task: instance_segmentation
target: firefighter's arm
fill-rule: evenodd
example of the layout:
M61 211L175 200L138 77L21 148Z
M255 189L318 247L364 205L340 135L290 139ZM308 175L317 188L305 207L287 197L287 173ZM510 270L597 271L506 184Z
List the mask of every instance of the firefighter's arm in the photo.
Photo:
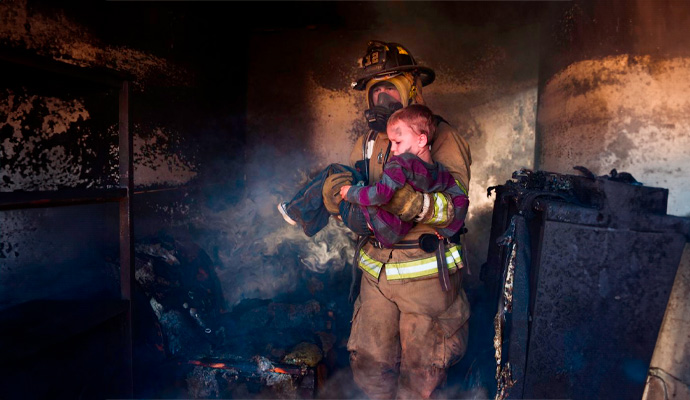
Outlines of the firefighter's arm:
M381 207L386 210L397 216L404 221L413 221L434 227L441 228L445 227L453 220L455 213L454 207L450 195L443 192L424 193L415 191L408 183L407 185L396 191L391 201Z

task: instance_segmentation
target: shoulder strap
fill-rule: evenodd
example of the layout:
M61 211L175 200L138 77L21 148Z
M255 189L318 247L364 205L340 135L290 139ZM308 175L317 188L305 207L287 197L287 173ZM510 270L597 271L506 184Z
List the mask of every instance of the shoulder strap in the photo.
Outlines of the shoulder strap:
M386 152L384 157L383 164L386 164L388 160L392 145L392 141L391 143L389 139L389 141Z
M369 160L371 155L369 149L373 152L373 144L376 139L378 135L378 132L374 130L369 130L369 131L362 144L362 158L364 161L364 176L367 181L369 180Z

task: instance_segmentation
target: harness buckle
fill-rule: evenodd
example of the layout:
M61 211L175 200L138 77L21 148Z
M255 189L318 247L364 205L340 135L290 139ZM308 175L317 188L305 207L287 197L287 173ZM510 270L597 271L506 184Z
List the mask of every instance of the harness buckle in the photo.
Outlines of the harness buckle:
M383 249L384 247L382 243L376 239L372 239L374 238L370 239L370 243L376 248L379 249Z

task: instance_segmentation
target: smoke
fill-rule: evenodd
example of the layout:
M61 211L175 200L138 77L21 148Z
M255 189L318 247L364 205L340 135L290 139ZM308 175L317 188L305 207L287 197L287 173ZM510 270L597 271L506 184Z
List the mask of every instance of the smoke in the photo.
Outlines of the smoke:
M242 165L225 166L224 171L229 171L226 183L208 193L205 207L197 224L202 228L201 245L218 260L218 274L228 306L233 306L243 299L268 299L297 290L303 285L304 272L332 274L342 270L349 261L353 251L354 235L333 218L323 230L311 238L306 236L300 227L286 224L277 209L277 203L290 199L308 179L308 172L316 173L320 167L313 165L310 160L291 153L285 153L272 146L248 146L246 153L249 160Z
M365 393L355 384L352 373L351 368L344 368L337 371L326 379L316 394L316 399L363 399L367 397Z
M310 239L298 228L291 226L287 226L275 231L264 239L267 251L265 255L274 256L280 256L279 244L287 244L295 249L300 264L315 273L324 273L330 270L339 271L344 267L347 259L347 253L352 250L354 239L342 223L331 219L328 226Z

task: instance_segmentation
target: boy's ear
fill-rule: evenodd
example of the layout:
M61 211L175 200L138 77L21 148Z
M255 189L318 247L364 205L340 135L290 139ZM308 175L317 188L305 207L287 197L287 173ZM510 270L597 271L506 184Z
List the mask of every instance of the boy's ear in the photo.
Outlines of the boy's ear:
M424 147L424 146L428 145L428 137L426 134L422 134L420 135L419 136L419 143L420 147Z

